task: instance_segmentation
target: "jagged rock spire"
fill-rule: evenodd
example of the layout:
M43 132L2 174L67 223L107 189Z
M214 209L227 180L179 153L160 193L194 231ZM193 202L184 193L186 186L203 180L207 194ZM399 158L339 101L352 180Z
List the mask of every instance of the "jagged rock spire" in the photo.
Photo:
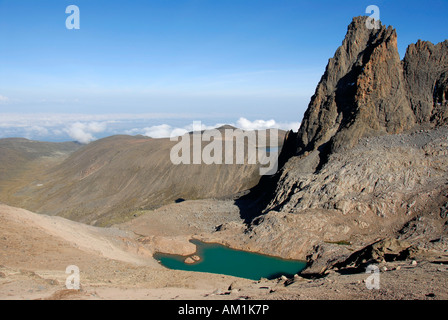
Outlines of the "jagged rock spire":
M448 70L447 56L448 40L435 46L427 42L419 42L409 47L405 59L401 62L397 47L397 35L395 29L380 24L380 29L367 29L366 24L367 17L355 17L349 26L343 43L336 51L335 56L329 60L326 70L319 83L308 107L297 135L289 135L296 140L294 154L300 154L306 151L318 150L327 154L343 148L349 148L355 145L360 138L390 133L399 133L412 128L419 124L440 124L447 121L446 102L446 81Z

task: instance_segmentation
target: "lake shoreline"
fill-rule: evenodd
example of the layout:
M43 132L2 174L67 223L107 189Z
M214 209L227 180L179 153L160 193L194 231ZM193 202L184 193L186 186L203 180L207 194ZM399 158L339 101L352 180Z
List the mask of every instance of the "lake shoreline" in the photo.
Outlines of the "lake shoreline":
M292 277L300 273L306 266L306 262L298 260L288 259L266 255L259 253L232 248L216 242L205 242L198 239L189 239L197 248L195 254L186 256L182 255L168 254L157 252L152 256L163 266L169 269L191 271L205 272L235 276L253 280L259 280L263 278L269 279L273 279L281 277Z

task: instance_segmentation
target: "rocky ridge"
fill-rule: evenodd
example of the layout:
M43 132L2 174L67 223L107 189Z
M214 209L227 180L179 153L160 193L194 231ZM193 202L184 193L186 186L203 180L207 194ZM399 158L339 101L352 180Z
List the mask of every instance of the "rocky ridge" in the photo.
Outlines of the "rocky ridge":
M420 250L437 250L447 253L448 223L442 213L448 202L448 151L447 104L448 40L436 45L421 41L409 46L403 62L398 55L396 30L382 25L378 30L368 30L365 24L367 17L355 17L348 28L346 37L329 63L305 114L298 133L288 132L280 160L284 165L274 178L264 181L252 192L265 206L258 218L254 218L243 232L235 223L224 225L221 229L229 243L261 252L308 260L309 265L304 274L320 274L347 259L350 255L380 239L388 238L406 240ZM231 238L238 232L244 235Z
M408 47L405 57L401 62L397 47L397 35L395 29L381 25L379 29L367 29L365 25L366 17L356 17L348 27L346 36L342 44L337 50L334 57L330 59L325 72L312 98L297 135L293 155L299 155L316 150L327 154L342 148L351 148L363 137L399 133L415 128L418 124L430 127L446 123L446 95L448 60L448 40L435 45L429 42L420 41Z

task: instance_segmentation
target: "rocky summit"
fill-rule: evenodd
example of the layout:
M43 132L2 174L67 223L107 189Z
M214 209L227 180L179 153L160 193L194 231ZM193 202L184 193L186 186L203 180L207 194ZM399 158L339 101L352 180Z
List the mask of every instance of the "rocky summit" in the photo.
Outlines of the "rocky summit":
M347 259L350 253L385 238L404 239L423 252L434 250L443 256L448 249L448 224L445 213L448 206L448 157L447 102L448 40L436 45L421 41L409 46L402 62L397 49L397 34L394 29L380 24L380 29L366 28L366 17L357 17L349 24L345 39L330 60L313 96L297 133L288 132L282 153L283 166L274 178L262 180L251 196L264 205L245 231L245 236L236 237L235 242L265 253L279 253L290 258L307 259L310 264L303 274L320 274ZM229 237L235 231L235 226L229 225L223 228Z
M365 24L367 17L355 17L348 27L345 39L329 62L312 98L297 135L290 135L290 139L295 139L293 154L298 155L316 150L328 154L343 148L351 148L363 137L400 133L420 125L432 127L446 123L446 94L448 62L448 41L434 45L428 42L420 41L408 47L405 58L401 62L397 47L397 33L391 26L387 27L380 24L380 29L368 29Z

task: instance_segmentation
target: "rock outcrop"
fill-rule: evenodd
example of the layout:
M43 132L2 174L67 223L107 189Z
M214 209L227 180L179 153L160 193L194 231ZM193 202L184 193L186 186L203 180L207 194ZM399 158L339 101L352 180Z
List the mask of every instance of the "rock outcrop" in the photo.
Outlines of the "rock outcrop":
M356 17L348 27L347 34L342 44L337 50L334 57L330 59L328 65L305 114L296 139L295 155L318 150L325 161L325 156L342 148L352 148L362 137L400 133L420 125L440 125L446 122L446 98L448 59L448 41L436 45L421 41L409 46L405 58L401 62L397 47L397 34L393 28L380 25L380 29L368 29L365 24L367 17Z
M444 238L448 239L448 223L443 211L448 201L448 127L441 127L433 130L424 130L413 133L363 138L353 149L332 153L327 163L316 173L305 173L301 164L304 160L299 157L292 158L283 169L274 198L261 216L255 218L244 232L229 224L222 228L222 235L231 245L244 244L242 248L287 258L304 259L313 254L315 247L325 248L324 252L320 252L315 257L336 260L338 254L347 254L347 248L351 245L351 249L359 249L379 239L396 237L423 246L435 239ZM321 264L312 263L320 270L327 268L327 264L324 260ZM239 233L240 237L231 241ZM312 157L310 153L305 159Z
M314 198L307 190L303 181L309 174L313 175L324 167L332 154L346 151L354 147L363 138L392 134L406 133L420 129L429 129L448 124L448 40L435 45L429 42L418 41L408 47L405 57L401 62L398 51L396 30L379 24L379 29L367 29L366 24L367 17L355 17L349 26L345 39L329 63L305 114L298 133L288 132L281 161L284 165L277 176L270 204L265 211L276 210L286 207L303 207L309 197ZM330 194L327 204L331 203L343 193L340 189L337 194ZM313 180L318 178L311 176Z
M411 44L408 48L403 63L404 77L406 81L407 93L409 101L416 118L417 123L422 124L432 123L436 125L440 125L447 122L447 104L446 104L448 80L447 76L448 68L448 40L436 45L426 41L419 41L415 44Z
M310 175L313 182L317 179L313 174L322 169L329 159L331 154L351 149L363 138L392 134L404 133L419 128L433 128L448 123L447 91L448 87L448 40L436 45L421 41L409 46L403 61L399 58L396 30L379 24L379 29L367 29L366 24L367 17L355 17L349 26L345 39L329 63L305 114L298 133L288 132L280 161L283 167L268 188L276 191L270 193L271 200L265 211L287 208L310 207L304 203L313 198L312 203L316 204L315 194L309 193L303 180ZM331 193L328 198L327 207L343 193L340 189L337 194ZM347 206L341 204L345 213ZM353 177L357 182L359 177Z
M435 102L433 112L432 110L431 122L437 125L441 125L448 122L448 72L444 72L437 81L435 85L434 92L434 96Z
M276 176L253 190L253 197L258 197L264 206L260 216L253 219L246 232L246 239L238 239L254 250L271 254L277 253L290 258L307 259L312 273L319 273L347 257L347 247L336 243L352 243L351 250L358 250L385 237L402 239L423 247L435 239L448 238L448 223L440 214L440 209L448 200L448 110L447 106L448 40L436 45L420 41L408 48L405 58L401 62L397 47L397 34L393 28L380 25L379 29L368 29L365 24L367 17L356 17L349 26L346 37L329 63L305 114L299 132L288 132L280 160L282 166ZM444 241L440 241L442 250L448 250Z

